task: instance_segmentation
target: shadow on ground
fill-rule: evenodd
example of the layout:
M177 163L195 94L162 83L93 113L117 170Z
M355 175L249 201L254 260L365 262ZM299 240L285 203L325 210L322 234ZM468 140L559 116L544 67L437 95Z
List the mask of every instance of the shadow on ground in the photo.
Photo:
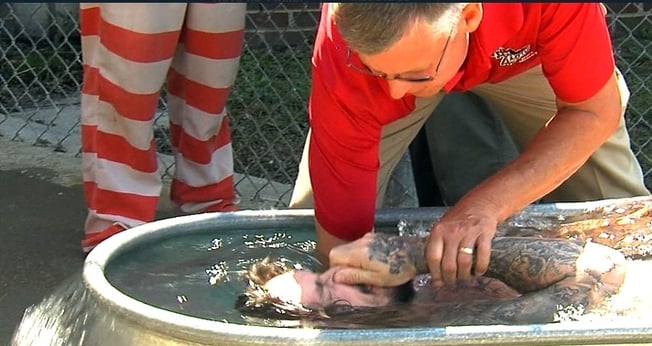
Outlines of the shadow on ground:
M27 307L37 303L58 284L73 273L80 271L85 257L79 245L81 238L83 221L85 210L81 185L66 187L48 181L55 173L44 169L20 169L22 170L0 171L0 218L2 242L0 240L0 295L0 345L8 344L12 334Z
M81 271L85 255L81 250L80 243L83 233L83 223L86 213L81 184L66 186L52 182L57 174L51 170L39 168L24 168L26 169L0 170L0 272L0 345L8 345L14 330L19 323L26 308L40 302L68 277ZM171 216L171 212L159 213L159 218Z

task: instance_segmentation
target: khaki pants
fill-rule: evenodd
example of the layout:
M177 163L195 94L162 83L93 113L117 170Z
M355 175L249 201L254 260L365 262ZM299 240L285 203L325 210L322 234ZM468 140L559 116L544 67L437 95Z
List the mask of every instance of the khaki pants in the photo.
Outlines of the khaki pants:
M517 156L519 151L526 146L534 135L556 112L555 96L541 70L537 67L501 83L480 85L468 93L461 94L451 93L444 98L442 93L430 98L419 98L412 113L384 127L380 148L380 168L378 176L376 206L381 207L391 173L420 128L425 125L432 165L444 201L448 204L453 204L470 189ZM641 168L630 147L630 143L623 116L615 133L590 158L574 175L544 198L545 202L566 201L579 201L647 195L651 194L644 185ZM307 160L309 132L290 204L291 208L308 208L313 207ZM629 97L629 91L619 71L614 78L618 78L624 113Z

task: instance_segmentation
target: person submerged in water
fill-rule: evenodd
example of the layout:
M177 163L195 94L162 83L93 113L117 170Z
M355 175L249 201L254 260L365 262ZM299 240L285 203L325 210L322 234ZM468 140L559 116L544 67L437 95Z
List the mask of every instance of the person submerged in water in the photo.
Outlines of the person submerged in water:
M581 312L591 308L618 291L624 280L626 260L620 252L606 246L589 242L583 243L570 240L511 237L494 238L492 246L489 268L485 275L435 288L429 282L427 263L423 256L427 238L399 236L383 233L370 233L355 242L332 249L338 251L365 248L369 262L364 264L364 268L374 268L379 281L378 286L338 284L335 276L343 274L350 277L358 268L339 266L332 267L322 273L292 268L286 263L268 258L253 265L245 275L248 281L247 291L238 298L236 308L247 317L283 320L300 319L305 326L318 327L400 327L424 325L513 324L547 323L556 321L566 311Z

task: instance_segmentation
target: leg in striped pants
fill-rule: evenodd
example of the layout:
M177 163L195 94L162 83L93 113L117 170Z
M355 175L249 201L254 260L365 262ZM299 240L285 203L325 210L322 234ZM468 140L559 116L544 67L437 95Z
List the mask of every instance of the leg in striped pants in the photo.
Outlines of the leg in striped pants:
M88 215L85 225L86 236L81 246L87 251L109 236L125 229L153 220L161 187L153 135L153 126L161 88L167 79L170 134L175 160L175 172L171 187L171 199L185 212L234 210L233 161L231 142L225 106L228 95L236 76L242 47L246 4L153 3L81 4L80 21L84 75L81 100L82 146L82 167Z

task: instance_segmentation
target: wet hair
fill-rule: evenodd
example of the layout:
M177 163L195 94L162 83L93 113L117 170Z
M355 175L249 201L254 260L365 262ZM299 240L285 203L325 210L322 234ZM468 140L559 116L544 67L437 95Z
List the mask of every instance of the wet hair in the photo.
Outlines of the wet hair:
M412 301L416 295L416 291L413 284L412 280L411 280L399 286L398 286L394 292L393 299L392 301L396 303L408 303Z
M247 281L247 285L244 293L238 296L235 304L235 308L242 313L249 316L268 318L295 319L312 312L312 309L308 309L301 305L284 301L276 297L271 296L264 286L272 278L292 270L287 263L279 260L273 260L268 257L261 261L253 264L248 271L242 274Z
M264 286L272 278L294 269L285 262L267 257L261 261L253 264L243 275L247 282L245 292L237 297L235 308L244 315L250 318L256 318L280 320L301 320L310 323L362 311L369 311L374 308L352 306L348 301L340 300L323 307L307 307L302 305L284 301L276 297L271 296ZM415 290L411 281L397 287L392 293L390 305L410 303L415 295Z

